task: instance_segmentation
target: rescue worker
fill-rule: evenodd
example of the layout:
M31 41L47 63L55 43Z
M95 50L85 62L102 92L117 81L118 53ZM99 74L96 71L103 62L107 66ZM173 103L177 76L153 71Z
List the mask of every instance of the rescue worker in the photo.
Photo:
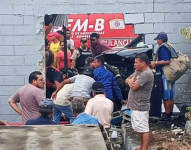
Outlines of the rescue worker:
M78 72L81 73L84 69L83 70L85 63L85 59L89 57L92 57L92 54L90 49L87 44L87 39L84 37L82 37L80 41L81 42L81 46L74 51L72 57L71 56L72 62L71 68L77 68Z

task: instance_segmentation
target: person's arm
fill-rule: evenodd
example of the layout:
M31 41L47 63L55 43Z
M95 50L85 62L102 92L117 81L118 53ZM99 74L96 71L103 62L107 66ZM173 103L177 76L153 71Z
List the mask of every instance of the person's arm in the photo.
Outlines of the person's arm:
M67 80L62 81L59 86L56 90L52 95L52 99L56 99L57 94L60 89L66 84L70 84L71 82L71 80L69 79L65 79Z
M60 58L58 56L57 59L57 68L59 69Z
M93 110L93 107L91 101L89 100L85 108L85 113L92 115L94 114L92 114Z
M129 86L130 88L132 84L135 80L135 73L134 73L128 77L125 81L125 84Z
M76 51L75 49L71 57L72 60L71 69L75 68L76 64L76 61L79 56L79 52L76 48Z
M75 68L76 64L76 61L74 60L72 60L71 69Z
M160 49L158 54L161 58L161 60L160 61L156 60L158 61L151 61L151 66L150 64L151 68L154 68L158 65L164 65L162 66L169 65L170 64L170 60L171 58L169 50L165 47L161 47L161 49Z
M13 109L13 110L19 114L20 115L22 115L22 111L21 110L15 101L11 98L9 100L9 104Z
M117 97L118 100L120 100L122 104L127 102L124 100L123 99L121 91L119 87L116 82L116 80L112 74L112 88L114 92Z
M144 86L147 82L153 78L150 74L146 73L141 73L143 74L140 74L137 80L132 83L131 89L134 91L138 90L140 87Z

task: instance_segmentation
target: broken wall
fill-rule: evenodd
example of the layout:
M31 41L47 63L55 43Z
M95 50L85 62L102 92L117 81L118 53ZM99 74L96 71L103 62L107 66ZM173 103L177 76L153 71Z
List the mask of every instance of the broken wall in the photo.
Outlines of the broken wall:
M85 1L55 0L8 0L6 1L2 1L0 7L0 83L0 120L4 119L13 122L21 122L21 117L16 114L11 108L8 103L8 100L13 93L20 87L28 83L28 77L31 72L35 70L39 70L43 71L44 67L43 61L44 59L44 46L43 20L45 14L52 14L97 13L125 13L125 23L134 25L136 35L141 33L146 34L146 43L154 44L155 51L157 47L156 43L153 39L160 31L164 31L168 33L170 43L174 45L176 50L183 52L191 56L191 45L179 32L180 27L187 27L191 25L191 0L130 0L126 1L122 0L89 0ZM191 80L190 71L189 71L177 81L176 92L176 102L187 102L191 103Z

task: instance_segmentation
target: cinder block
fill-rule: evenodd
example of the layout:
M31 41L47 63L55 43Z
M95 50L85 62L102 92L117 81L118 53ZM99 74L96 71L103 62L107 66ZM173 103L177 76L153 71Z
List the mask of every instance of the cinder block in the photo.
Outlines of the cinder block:
M0 114L15 114L15 111L12 109L10 109L10 105L8 104L4 105L1 105L0 108Z
M176 82L178 84L188 84L191 80L191 75L189 74L185 74L181 76Z
M126 24L130 24L143 23L144 22L144 18L143 13L139 14L124 14L125 25Z
M24 4L26 5L21 5L15 4L17 5L13 5L13 10L14 14L30 15L32 15L34 14L34 9L35 9L34 5Z
M17 35L29 35L33 36L30 34L34 34L34 27L36 26L32 25L34 26L30 25L32 26L26 25L22 25L24 26L14 26L14 34Z
M23 36L24 40L24 45L31 45L35 44L34 36Z
M191 16L190 13L165 13L165 22L169 23L167 22L180 23L184 23L185 21L185 23L189 21L187 20L191 20Z
M33 25L34 25L35 21L34 19L36 18L33 16L24 16L24 24Z
M10 66L16 65L20 66L24 64L24 56L6 56L6 59L4 59L4 64L5 66L9 66L12 65ZM11 74L6 74L9 75Z
M174 25L171 23L154 23L154 33L158 33L157 34L163 31L167 33L167 34L170 33L174 33L175 32Z
M24 76L4 76L3 79L3 85L24 85Z
M4 37L2 36L0 36L0 45L3 45L4 43Z
M2 5L1 3L0 8L0 14L13 14L13 6L11 5Z
M19 115L18 115L15 111L14 114L5 114L7 113L0 114L0 118L3 120L7 120L9 122L22 122L21 116ZM11 109L10 107L9 109Z
M13 35L13 26L0 26L0 35Z
M0 85L3 85L3 78L4 77L0 76ZM0 98L1 99L1 96ZM1 101L0 102L1 104Z
M0 105L2 106L3 105L7 105L8 103L8 99L9 101L10 96L0 96ZM1 78L1 77L0 76L0 78Z
M157 1L159 2L155 1L154 6L154 12L173 12L173 5L171 0L171 2L165 1Z
M191 46L189 42L187 43L183 43L173 44L174 47L176 51L179 51L183 53L191 54L190 46L191 48Z
M3 17L4 16L0 15L0 25L3 25Z
M4 56L9 55L14 55L14 47L12 46L0 46L0 55L2 56L6 55Z
M172 23L174 24L170 24L173 26L175 33L180 33L180 28L186 28L190 27L190 23Z
M191 136L191 121L187 121L186 124L185 129L185 133L190 136Z
M31 66L37 64L35 63L35 59L34 55L32 56L27 55L23 58L25 59L24 63L27 67L28 65Z
M156 41L153 39L158 35L156 34L146 34L145 37L145 43L150 44L156 44Z
M189 2L183 1L179 2L179 3L174 1L173 11L176 12L186 12L190 13L191 4L190 0Z
M0 56L0 66L3 66L4 64L4 56Z
M0 86L0 95L3 96L9 96L15 93L15 87L13 86Z
M176 33L174 34L168 34L168 42L171 43L185 43L188 41L184 39L186 38L182 37L184 36L180 34L182 33Z
M33 55L34 53L34 47L32 46L26 46L22 45L24 46L14 46L15 55Z
M184 84L180 83L182 84L177 83L175 87L175 90L176 94L182 94L191 93L191 83Z
M3 24L11 25L16 24L16 25L23 24L23 16L21 15L3 15Z
M180 2L174 1L164 1L166 0L162 1L158 0L159 1L155 1L154 6L154 12L190 12L191 4L189 0L189 2L183 1L178 1Z
M24 45L23 36L4 36L4 45Z
M164 13L145 13L145 21L146 23L150 23L153 22L151 23L156 22L164 22Z
M153 24L135 24L134 27L135 34L144 34L153 33Z

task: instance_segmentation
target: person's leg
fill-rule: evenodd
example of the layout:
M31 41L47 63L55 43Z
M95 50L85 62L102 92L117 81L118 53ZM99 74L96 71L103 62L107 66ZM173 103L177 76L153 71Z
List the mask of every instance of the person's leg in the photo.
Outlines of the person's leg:
M142 150L143 144L143 133L139 133L141 144L140 142L140 147L136 150Z
M56 123L60 123L60 121L61 113L62 113L59 109L59 105L54 104L54 108L53 117L53 121L58 122Z
M175 82L171 82L170 96L170 107L171 115L173 112L174 103L175 93Z
M170 94L171 84L169 84L169 83L166 79L164 75L162 75L164 90L164 99L163 97L164 102L164 106L166 115L164 117L165 119L167 115L168 119L170 116L171 110L171 106L170 108L171 104L170 99Z
M150 132L145 132L147 133L141 133L143 134L142 138L143 142L142 149L140 150L148 150L149 143L150 139Z
M72 123L75 118L72 112L71 106L69 105L67 106L60 106L59 108L61 112L65 114L66 117L70 119L70 123Z

